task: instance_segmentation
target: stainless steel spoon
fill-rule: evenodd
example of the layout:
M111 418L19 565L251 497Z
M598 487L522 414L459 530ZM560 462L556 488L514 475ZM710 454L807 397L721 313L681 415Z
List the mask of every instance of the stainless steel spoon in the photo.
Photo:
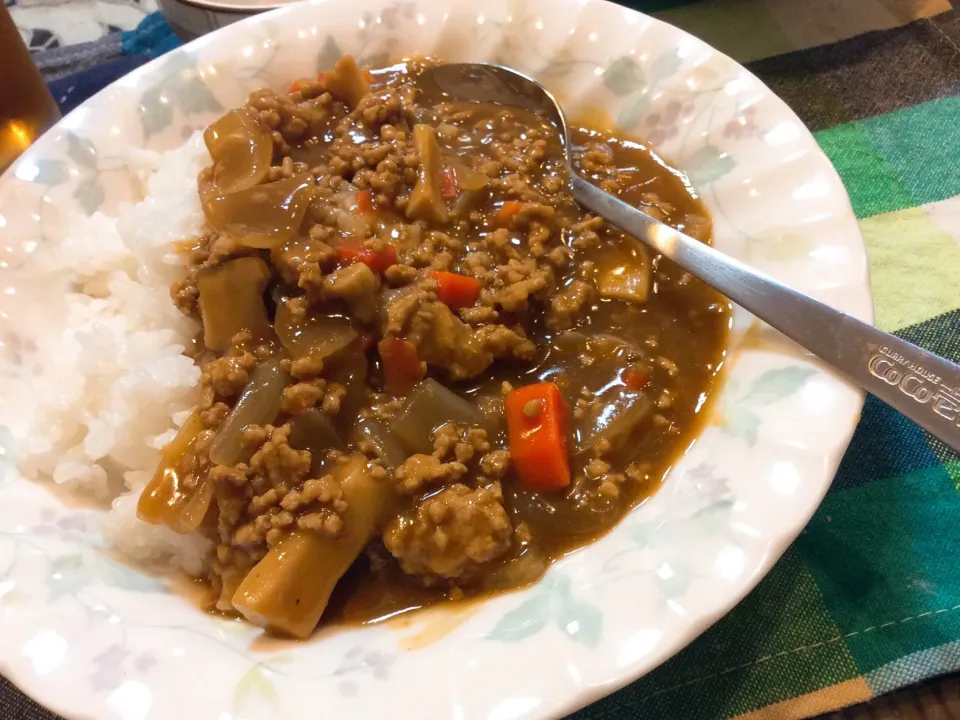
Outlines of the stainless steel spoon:
M560 131L573 194L580 204L676 263L826 362L844 376L898 410L955 450L960 451L960 366L877 329L817 301L664 224L582 179L574 169L567 121L556 99L538 82L510 69L488 64L463 63L440 65L426 70L417 82L428 98L501 104L530 110L550 120Z

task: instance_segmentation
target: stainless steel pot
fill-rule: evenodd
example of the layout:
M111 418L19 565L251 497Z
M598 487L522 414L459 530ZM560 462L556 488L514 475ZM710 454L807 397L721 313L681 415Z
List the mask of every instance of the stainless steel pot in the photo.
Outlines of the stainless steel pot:
M255 14L285 5L297 0L157 0L160 8L169 23L181 40L187 42L211 31Z

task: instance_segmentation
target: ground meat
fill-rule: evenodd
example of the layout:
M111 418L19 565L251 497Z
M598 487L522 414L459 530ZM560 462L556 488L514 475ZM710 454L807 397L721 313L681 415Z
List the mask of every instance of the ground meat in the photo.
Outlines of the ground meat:
M215 397L226 399L235 397L249 383L250 373L256 364L256 358L251 352L243 351L236 355L229 355L214 359L206 363L203 367L201 377L201 390L209 389ZM207 408L214 406L212 400Z
M445 304L436 301L422 302L412 317L408 339L417 345L420 359L432 365L448 369L454 378L465 378L473 376L485 370L493 360L492 355L486 354L474 338L472 329L455 316Z
M325 299L332 299L343 300L348 306L352 314L362 321L368 322L376 318L379 302L380 280L367 265L358 262L347 266L328 275L323 282L323 294Z
M480 306L466 307L459 310L460 318L465 322L472 325L478 325L494 323L500 318L500 314L494 307L486 305L478 305Z
M593 458L584 466L583 475L574 479L574 491L586 504L601 504L617 501L620 497L621 489L627 478L624 473L614 472L611 464L599 458Z
M385 336L394 336L403 334L411 317L415 314L424 303L436 300L435 290L436 286L435 281L428 281L424 281L389 293L389 298L385 305L382 331Z
M463 379L475 376L484 371L496 358L509 357L531 360L535 352L534 344L517 330L500 325L484 325L475 330L460 320L445 304L438 302L424 302L413 317L408 338L417 345L420 358L429 365L444 368L453 379Z
M274 153L263 183L308 175L313 181L302 225L275 248L247 247L241 235L209 229L179 245L189 273L170 290L175 304L187 316L199 317L196 272L251 254L267 262L272 276L262 301L268 318L281 306L296 323L327 314L346 318L360 338L324 361L294 356L282 342L255 348L250 337L239 337L220 359L198 342L197 361L203 369L197 413L204 429L178 465L182 487L193 492L206 478L213 487L215 504L199 530L215 543L210 568L225 611L245 574L291 532L306 531L336 539L350 520L338 474L326 475L348 452L367 455L370 469L391 491L389 516L381 521L382 544L374 537L377 581L388 581L384 596L396 594L390 576L405 572L438 589L429 597L469 592L469 582L523 545L544 563L570 546L563 527L547 531L524 506L525 489L513 485L508 516L499 484L513 465L504 434L449 423L436 430L430 454L390 456L390 471L369 437L351 426L356 419L380 421L389 433L409 397L407 383L385 382L400 370L412 381L426 374L477 405L486 417L502 419L505 393L539 379L556 382L570 402L573 419L582 423L617 397L624 369L639 363L650 378L643 394L657 405L634 448L650 467L628 466L627 443L603 440L570 458L571 488L551 499L561 512L601 518L605 530L643 489L659 481L669 438L699 392L694 371L715 355L716 330L696 284L667 263L655 265L655 284L644 307L595 302L597 268L606 266L608 249L625 242L621 232L581 210L570 191L568 170L555 131L531 113L502 107L426 103L413 78L429 60L365 74L349 61L317 80L298 80L289 92L259 91L251 95L245 110L269 132ZM575 130L575 154L583 177L700 239L709 238L710 222L655 159L600 132ZM210 464L209 446L259 364L269 356L289 377L275 425L245 427L243 461L230 467ZM314 409L336 417L332 449L313 454L290 445L291 426L305 427ZM575 326L622 336L630 348L603 348L595 338L582 353L555 338ZM449 175L428 178L427 146L417 123L430 125ZM381 338L406 339L417 349L396 360L377 355ZM413 187L432 179L434 206L424 215ZM655 347L678 321L691 324L691 334L663 338L660 358ZM435 270L476 280L448 283L440 294ZM212 166L198 176L204 186L216 183Z
M292 415L300 415L319 404L322 410L329 415L335 415L339 412L341 402L346 393L346 388L341 384L320 379L314 379L293 384L284 389L281 410Z
M551 286L553 281L553 271L548 265L540 266L532 257L525 260L511 260L505 265L497 268L497 279L491 301L510 313L525 309L530 296L545 290Z
M592 297L593 289L589 284L580 280L574 280L552 297L547 312L547 327L553 331L560 331L568 329L575 325L584 305Z
M485 325L474 331L474 337L484 350L495 358L510 357L529 362L533 360L536 352L536 347L532 341L527 338L519 327L511 328L501 325Z
M201 418L206 428L214 428L218 427L226 417L230 410L230 406L222 402L216 402L209 408L201 411Z
M483 455L480 461L480 467L485 476L491 479L498 479L502 477L509 468L511 460L511 456L509 451L505 449L495 449Z
M599 232L603 231L604 225L603 218L587 216L584 220L573 225L570 230L573 237L571 244L574 249L581 250L597 246L600 241Z
M309 452L295 449L288 444L291 428L289 424L268 430L269 436L251 457L250 466L257 475L268 481L271 486L285 493L301 481L310 469L311 459Z
M198 306L199 294L195 278L192 274L186 278L174 282L171 287L170 294L175 306L185 315L190 316L199 316L199 311Z
M468 470L462 462L444 462L432 455L416 454L411 456L403 463L395 468L394 473L397 488L400 493L410 495L418 494L427 488L438 485L451 483L461 478Z
M509 467L511 458L508 450L492 449L486 430L474 427L463 427L449 423L438 428L434 435L434 457L440 460L453 460L478 470L486 480L500 479Z
M326 387L326 383L323 379L296 383L284 389L281 410L289 414L296 415L302 414L316 405L324 395Z
M438 428L434 435L434 456L442 460L452 457L461 463L469 463L475 455L487 452L490 448L486 430L474 427L462 427L449 423Z
M318 273L333 269L336 259L336 251L320 238L330 238L330 228L316 224L309 233L309 239L295 238L289 241L282 246L271 251L270 258L273 264L279 271L285 281L292 284L298 284L301 274L309 269Z
M502 503L502 493L497 483L490 487L473 490L462 484L456 484L425 500L414 510L398 517L389 523L383 535L385 545L406 573L418 577L427 585L442 580L466 580L485 564L505 554L511 546L512 526Z
M324 366L322 360L316 359L308 355L307 357L299 358L290 362L289 367L289 373L295 378L299 380L307 380L312 379L319 375L322 371Z
M297 529L321 533L328 537L337 537L343 530L347 503L343 500L341 488L331 475L310 479L311 454L289 446L290 424L280 426L250 426L245 432L245 439L254 451L249 464L239 463L234 466L214 465L209 470L209 479L214 485L214 493L218 508L217 525L217 545L213 569L225 586L228 576L246 571L287 535Z
M411 266L403 264L396 264L387 268L384 272L385 279L393 286L401 286L406 285L414 281L419 276L419 271L415 268Z
M275 149L280 156L289 155L290 144L321 132L326 124L338 109L331 95L323 90L322 86L315 83L302 83L300 92L296 94L277 93L270 89L264 89L252 93L248 101L249 106L259 111L259 119L262 124L273 131Z

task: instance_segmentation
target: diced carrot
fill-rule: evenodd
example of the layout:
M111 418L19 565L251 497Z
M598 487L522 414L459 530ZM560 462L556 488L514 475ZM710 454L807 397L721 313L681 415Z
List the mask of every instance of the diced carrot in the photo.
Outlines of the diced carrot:
M543 382L514 389L505 397L505 407L508 430L509 447L520 483L531 490L556 490L569 486L571 478L567 451L568 409L557 385L551 382Z
M380 355L386 390L390 393L396 395L406 395L424 377L416 345L405 339L391 337L382 339L378 344L378 350Z
M370 69L364 69L363 72L364 76L368 83L368 84L373 82L374 81L374 77Z
M356 212L359 213L370 213L374 211L373 198L373 191L369 189L358 191L356 201L357 199Z
M502 227L506 227L510 222L512 218L519 214L523 207L523 202L509 200L505 201L495 216L495 225Z
M397 255L395 247L391 245L384 245L382 249L376 251L369 248L360 240L346 240L337 245L336 250L338 259L343 263L362 262L375 272L382 275L385 270L397 262Z
M288 94L292 94L299 91L309 82L309 78L301 78L294 80L288 91Z
M319 72L317 76L317 82L322 84L325 80L325 72Z
M438 286L437 293L438 299L452 309L458 309L474 305L478 299L481 288L481 284L478 279L471 277L449 272L432 270L428 274L437 281Z
M447 199L452 199L456 197L457 193L457 180L453 168L444 168L441 178L441 196Z
M622 374L621 378L628 390L635 391L643 390L649 383L649 374L644 369L634 366L626 369Z

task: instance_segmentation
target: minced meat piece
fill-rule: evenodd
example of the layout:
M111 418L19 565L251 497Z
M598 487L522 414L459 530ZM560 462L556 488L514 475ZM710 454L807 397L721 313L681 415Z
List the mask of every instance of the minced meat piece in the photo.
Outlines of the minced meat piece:
M337 537L344 529L343 513L348 509L341 488L332 476L309 478L311 455L308 451L297 450L289 445L290 424L278 426L249 426L245 432L245 439L255 451L249 464L240 463L232 467L215 464L209 472L218 506L216 561L213 565L214 573L224 578L231 573L251 566L295 529L321 533L328 537Z
M453 379L465 379L483 372L496 358L509 357L531 360L535 352L535 347L531 341L516 331L501 325L484 325L475 330L455 316L447 306L439 302L425 302L418 310L411 323L411 328L407 338L417 345L420 358L428 364L446 369Z
M500 306L508 312L514 312L526 308L529 297L547 289L553 284L553 271L549 265L539 266L533 258L522 260L511 260L504 266L498 267L496 285L499 286L492 295L492 302Z
M404 462L395 468L394 473L398 491L404 494L416 494L431 486L450 483L460 479L467 471L466 466L460 462L450 462L444 463L434 455L416 454L411 456Z
M384 310L383 334L387 336L395 336L402 335L410 319L425 302L434 301L436 297L435 291L436 281L428 280L396 290L384 294L390 296Z
M322 410L329 415L335 415L339 412L342 399L346 393L346 389L341 384L320 379L315 379L292 384L284 389L281 410L292 415L300 415L319 404Z
M544 528L521 495L506 509L499 483L513 467L503 406L510 391L538 381L555 383L569 403L570 425L582 424L609 405L616 416L623 408L622 385L641 385L652 416L636 431L664 450L646 464L623 467L625 443L602 438L583 453L568 452L571 485L562 494L571 534L580 526L573 514L605 531L637 498L654 490L679 443L682 420L702 398L709 369L720 361L726 320L717 297L688 274L650 255L656 278L644 308L613 297L602 302L595 279L617 251L630 253L632 241L614 226L584 211L573 196L562 144L551 124L522 109L429 102L416 79L436 61L416 57L404 65L367 72L348 59L316 80L296 80L289 91L262 90L250 94L241 118L257 153L224 145L198 177L200 188L213 190L235 170L252 171L263 187L297 178L310 181L303 216L274 245L249 239L234 208L201 203L211 213L200 233L175 244L185 271L170 293L179 310L199 322L197 273L246 256L266 262L271 274L261 297L265 318L280 316L282 333L239 331L226 353L205 348L203 332L185 353L202 368L198 402L185 435L162 455L177 453L178 483L169 492L213 492L213 503L197 530L213 542L208 571L222 610L230 610L237 588L257 562L292 533L308 532L332 539L351 534L350 520L383 509L367 552L375 583L383 583L385 602L370 604L388 612L403 594L397 568L436 588L427 600L498 586L480 574L495 571L522 546L536 560L523 575L525 583L570 540ZM711 220L681 181L648 152L601 131L576 128L573 132L575 165L587 181L706 243ZM261 363L278 363L281 371L249 399L271 415L242 429L238 463L214 467L208 453ZM356 338L323 358L303 357L292 333L330 315L351 326ZM485 430L464 423L456 397L436 394L436 406L414 404L423 377L430 377L483 414ZM374 478L386 494L351 516L346 502L366 503L350 483ZM366 457L369 479L332 471L348 455ZM430 185L436 212L416 221L417 183ZM406 448L402 422L433 438L415 454ZM423 123L439 142L443 161L436 168L423 147ZM290 445L291 430L332 418L331 425ZM336 606L324 617L338 620Z
M463 484L456 484L425 500L414 510L396 518L389 523L383 535L384 544L398 562L405 573L416 576L429 585L441 580L467 579L485 564L505 554L511 546L512 528L509 517L502 503L502 494L499 484L495 483L489 487L472 490Z
M253 354L248 351L236 356L225 356L211 360L203 368L201 378L201 385L210 387L217 396L223 398L231 398L237 395L248 383L250 379L250 372L256 364L256 360Z
M511 460L511 456L509 451L504 449L495 449L483 455L480 461L480 467L485 476L492 479L498 479L504 475L509 468Z
M434 435L434 457L443 460L452 456L460 463L466 463L471 461L475 455L487 452L490 448L486 430L474 427L462 427L449 423L438 428Z
M299 483L310 469L311 459L309 452L295 449L288 444L291 426L288 424L272 429L268 438L251 457L250 466L254 472L268 481L275 488L282 489L284 493Z
M411 266L403 264L396 264L387 268L384 272L385 279L393 286L401 286L406 285L414 281L419 276L419 271L415 268Z
M171 287L170 294L174 304L181 313L187 316L199 316L199 292L195 277L192 274L186 278L174 282Z
M590 285L580 280L574 280L552 297L547 312L547 327L555 332L565 330L575 325L584 305L590 298L592 294L592 289Z
M201 411L201 418L206 428L216 428L223 422L230 410L230 406L222 402L216 402L207 409Z
M316 405L324 396L326 389L326 380L320 379L316 380L296 383L284 388L281 410L286 413L293 415L303 414Z
M323 361L309 356L290 361L289 373L295 378L299 380L308 380L314 378L322 372L323 368Z

